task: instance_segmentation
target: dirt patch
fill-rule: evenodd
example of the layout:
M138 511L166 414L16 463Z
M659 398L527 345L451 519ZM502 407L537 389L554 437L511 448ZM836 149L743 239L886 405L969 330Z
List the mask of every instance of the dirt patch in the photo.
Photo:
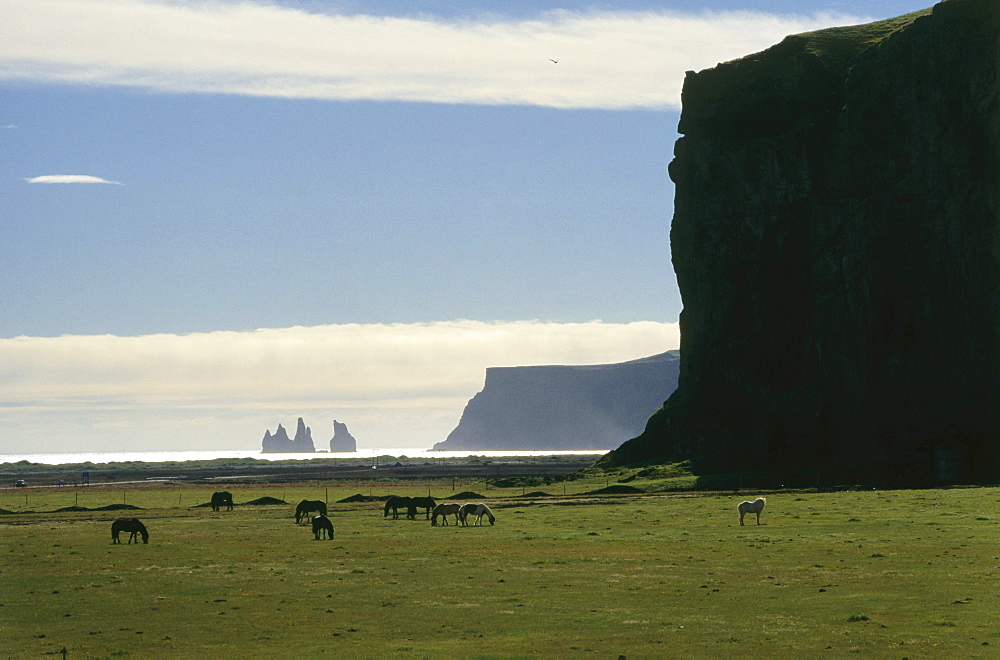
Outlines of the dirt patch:
M642 494L646 492L633 486L617 485L583 493L585 495L597 495L620 494Z
M281 499L272 497L265 496L257 499L246 502L245 505L287 505L287 502Z
M134 505L122 504L113 504L95 508L90 510L97 511L105 511L128 510L142 510L142 508Z
M443 499L455 500L462 499L486 499L483 495L473 492L465 491L451 496Z
M376 501L381 502L386 501L388 498L384 496L365 496L359 493L337 501L337 503L374 502Z

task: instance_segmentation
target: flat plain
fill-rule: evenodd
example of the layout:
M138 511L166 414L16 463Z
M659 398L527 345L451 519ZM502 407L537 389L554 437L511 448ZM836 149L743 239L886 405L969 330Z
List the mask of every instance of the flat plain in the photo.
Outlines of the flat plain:
M333 482L232 484L236 509L216 512L205 506L215 486L161 483L132 487L12 489L1 490L0 551L0 657L76 656L207 657L525 657L529 656L668 657L839 657L854 653L878 657L991 657L1000 653L1000 490L993 488L740 492L715 493L655 491L659 484L629 477L630 494L600 493L608 478L591 477L530 487L481 482L381 482L363 486ZM443 499L464 491L480 494L497 516L496 526L432 526L420 513L416 520L384 518L380 501L337 503L348 496L427 495ZM301 499L327 499L336 534L332 541L316 541L307 526L294 523L294 505ZM111 545L110 521L131 515L145 521L151 536L149 545ZM768 497L760 525L738 526L737 503L761 495ZM246 505L261 496L283 499L286 505ZM118 503L141 510L93 510Z

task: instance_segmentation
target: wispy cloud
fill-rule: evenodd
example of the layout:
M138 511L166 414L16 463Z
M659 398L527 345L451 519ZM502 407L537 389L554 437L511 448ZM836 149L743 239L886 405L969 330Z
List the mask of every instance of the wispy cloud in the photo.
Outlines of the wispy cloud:
M101 184L124 185L119 182L104 179L99 177L87 175L44 175L22 179L25 181L32 184Z
M592 364L616 362L656 354L679 346L679 329L675 323L639 322L626 324L458 321L421 324L357 324L182 335L23 337L0 340L0 425L6 430L0 439L0 453L65 450L69 447L136 449L163 448L256 448L265 429L303 417L312 427L318 444L331 433L333 418L346 422L362 446L428 446L443 439L456 426L466 402L482 388L486 367L544 364Z
M676 12L550 12L531 20L485 19L479 21L324 14L253 2L172 2L145 0L6 0L0 4L0 24L5 25L5 37L0 43L0 77L7 79L137 87L166 92L194 92L345 100L356 99L485 104L525 104L569 108L679 107L684 71L700 69L762 49L790 34L864 20L854 16L824 14L807 16L737 12L688 14Z
M7 129L16 129L19 127L18 126L10 124L6 125L0 126L0 128Z

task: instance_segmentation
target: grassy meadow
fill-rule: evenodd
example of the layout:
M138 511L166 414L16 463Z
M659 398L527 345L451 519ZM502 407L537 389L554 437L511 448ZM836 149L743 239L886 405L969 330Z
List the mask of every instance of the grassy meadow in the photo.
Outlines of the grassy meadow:
M606 478L595 477L535 488L466 483L453 488L480 493L498 516L495 527L431 526L426 520L384 519L380 502L333 503L359 491L357 484L266 484L230 487L237 504L265 496L284 499L288 506L238 506L231 513L193 505L208 502L212 488L164 484L135 489L10 489L0 492L0 538L0 656L95 656L315 657L320 656L503 657L541 655L627 657L839 657L853 653L882 657L991 657L1000 653L1000 490L993 488L898 491L667 493L583 495L607 485ZM294 524L294 502L327 497L337 537L316 542L307 526ZM111 545L110 522L133 514L145 522L151 534L149 545ZM361 493L451 496L452 481L436 484L373 484ZM763 493L769 499L760 524L737 525L736 504ZM144 510L50 512L68 506L93 508L124 502Z

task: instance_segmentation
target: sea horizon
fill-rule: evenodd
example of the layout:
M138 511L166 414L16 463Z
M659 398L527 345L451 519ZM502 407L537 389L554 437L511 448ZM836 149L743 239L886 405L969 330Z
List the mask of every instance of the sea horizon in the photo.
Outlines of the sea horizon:
M535 457L559 455L601 455L612 451L595 449L579 450L460 450L434 451L424 448L364 448L354 452L331 452L327 451L284 453L264 453L259 450L195 450L96 452L0 453L0 464L24 462L51 465L86 463L98 464L128 462L160 463L165 462L204 461L219 459L245 459L249 458L272 461L290 461L328 458L357 460L388 456L396 458L405 457L411 458L514 457Z

